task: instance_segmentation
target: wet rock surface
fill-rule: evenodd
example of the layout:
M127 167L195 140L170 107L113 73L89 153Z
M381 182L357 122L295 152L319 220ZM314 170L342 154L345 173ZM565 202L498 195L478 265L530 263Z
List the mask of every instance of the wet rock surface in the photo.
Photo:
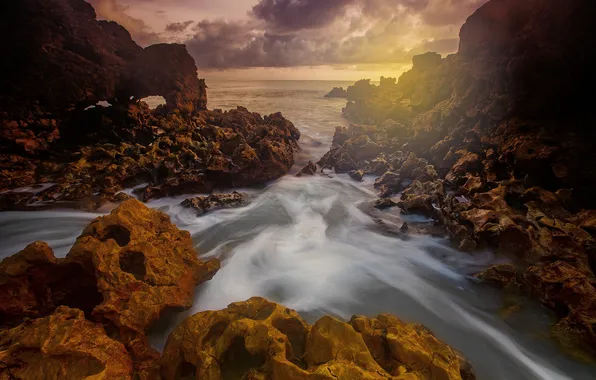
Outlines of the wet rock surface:
M98 290L102 296L103 301L93 309L92 316L99 320L105 320L115 327L123 340L130 339L132 345L137 344L136 340L144 336L144 332L167 308L186 308L191 307L195 286L212 278L219 267L219 260L199 261L189 233L177 229L166 214L149 208L134 199L125 202L110 214L97 219L85 228L66 257L80 263L93 270L98 282Z
M294 161L293 154L298 148L299 131L279 113L262 117L241 107L228 112L208 111L206 85L198 76L195 63L183 44L158 44L142 48L135 44L126 30L114 22L98 21L92 6L83 0L26 0L8 5L2 15L1 30L14 37L7 40L6 53L10 57L0 75L0 210L19 210L40 209L31 207L59 203L63 206L94 210L103 205L122 201L121 189L143 185L137 196L143 200L188 193L210 193L216 188L228 188L257 185L280 177L288 172ZM153 95L163 96L167 103L152 111L141 99ZM31 187L39 184L54 186L37 191Z
M4 190L0 195L0 203L5 209L30 210L40 209L32 206L46 206L54 204L93 210L106 203L122 201L124 194L119 194L124 188L143 185L137 189L137 197L145 201L166 196L193 193L208 193L217 188L243 187L260 184L279 178L288 172L294 163L294 153L298 148L299 131L279 113L263 117L241 107L230 111L204 111L188 116L172 113L162 114L153 112L142 104L120 108L114 107L84 111L83 119L90 121L88 133L78 140L89 143L61 152L54 152L50 157L25 157L12 154L0 155L0 188ZM37 183L49 183L54 185L39 191L33 190L28 194L20 190L16 194L12 189L30 186Z
M553 336L565 347L594 357L596 353L593 323L596 318L594 287L596 282L593 216L596 175L589 163L595 162L594 129L586 127L590 123L588 94L596 82L589 58L583 57L573 64L567 59L580 55L581 45L596 37L590 23L596 9L589 1L577 0L556 4L537 0L521 3L509 0L492 0L477 10L462 27L459 53L442 58L434 52L414 57L413 68L396 80L383 78L379 87L362 80L348 88L348 103L343 114L355 123L348 128L337 128L331 149L319 162L320 167L333 169L338 173L358 171L377 176L375 186L380 197L390 197L401 192L399 205L403 212L425 214L443 226L461 250L472 252L489 248L509 257L515 265L494 267L477 276L482 280L509 290L533 295L556 312L560 320L553 328ZM561 93L570 94L563 101L559 98ZM552 21L548 26L542 21L546 18Z
M212 379L245 378L298 379L418 379L438 378L443 379L475 379L471 367L460 354L435 338L430 331L419 325L406 324L390 314L382 314L374 318L355 316L347 323L328 316L321 318L310 327L295 311L261 298L252 298L248 301L231 304L224 310L198 313L184 321L169 337L161 362L161 375L168 380L182 375L191 378Z
M198 216L202 215L208 212L220 209L243 207L249 204L248 195L236 192L229 194L212 194L208 196L201 196L187 199L180 204L182 207L194 209Z
M22 323L25 318L39 318L52 314L57 307L66 306L77 309L88 319L102 324L110 337L123 343L133 359L136 371L149 377L159 353L150 347L145 336L146 330L168 309L178 310L188 308L192 305L195 287L211 278L219 268L219 260L199 261L189 233L177 229L166 214L148 208L136 200L128 200L110 214L96 219L84 230L65 258L57 259L48 245L42 242L32 243L19 253L0 262L0 320L2 326L9 327Z
M295 311L261 298L236 303L223 310L202 312L186 319L170 334L162 357L148 345L145 333L167 308L181 309L191 306L194 286L209 279L220 266L216 260L198 262L187 232L177 230L163 213L148 209L136 200L129 200L109 215L96 219L87 227L64 259L56 259L47 244L36 241L14 256L4 259L0 265L0 295L2 299L0 335L0 378L54 378L77 379L98 377L114 379L179 379L184 378L219 379L250 377L280 379L294 378L397 379L426 379L436 377L444 379L475 379L472 367L459 353L437 339L423 326L404 323L395 316L382 314L374 318L355 316L347 323L328 316L309 326Z

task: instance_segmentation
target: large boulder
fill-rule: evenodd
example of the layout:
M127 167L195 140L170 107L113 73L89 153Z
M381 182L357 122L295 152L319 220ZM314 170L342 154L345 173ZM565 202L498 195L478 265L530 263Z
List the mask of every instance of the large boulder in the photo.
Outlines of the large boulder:
M348 324L326 315L310 327L295 311L260 298L252 298L247 301L232 304L222 311L207 311L196 314L186 320L172 332L168 339L161 362L161 374L163 378L194 378L217 380L231 378L314 379L427 379L431 376L437 379L474 379L471 367L457 352L437 339L430 331L419 325L406 324L392 315L382 314L373 319L355 315Z
M133 358L137 371L150 372L153 361L160 355L149 346L144 333L166 310L187 308L192 305L195 287L211 278L219 268L219 260L199 261L189 233L177 229L166 214L148 208L136 200L129 200L106 216L99 217L86 227L64 259L57 259L47 244L39 242L32 244L14 256L4 259L0 264L0 319L3 325L13 325L22 322L24 318L37 318L49 315L58 307L63 305L80 309L88 319L102 323L110 333L126 346Z
M66 258L82 264L94 272L98 282L98 290L102 296L102 302L94 308L92 314L94 318L107 322L118 328L122 336L131 335L143 335L144 331L168 308L186 308L191 307L195 288L198 284L210 279L219 268L219 260L199 261L189 232L177 229L166 214L149 208L135 200L128 200L108 215L98 218L85 228L68 254Z
M113 98L117 87L128 65L142 53L143 49L134 42L126 29L113 22L96 20L96 15L92 6L83 0L24 0L5 4L1 15L0 31L9 38L3 40L3 54L12 59L3 61L3 68L0 73L0 99L3 112L17 111L28 112L27 108L33 104L37 107L51 111L64 110L80 103L87 105Z

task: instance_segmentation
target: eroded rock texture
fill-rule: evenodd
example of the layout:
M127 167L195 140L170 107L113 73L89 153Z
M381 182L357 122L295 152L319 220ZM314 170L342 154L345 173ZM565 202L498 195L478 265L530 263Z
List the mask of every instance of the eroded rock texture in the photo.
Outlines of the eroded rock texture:
M558 313L561 321L553 327L553 335L566 347L579 347L588 355L596 355L596 343L593 325L596 315L594 292L596 261L593 223L596 176L592 163L596 161L595 134L589 113L592 88L596 85L596 76L592 66L594 55L583 48L596 38L596 31L592 25L596 9L589 0L573 0L564 2L492 0L477 10L462 27L459 53L443 58L433 52L414 57L413 68L396 81L384 79L379 87L362 80L348 89L348 104L344 112L356 124L346 129L337 128L331 150L318 162L321 166L341 172L373 174L378 176L375 186L383 198L402 192L399 204L403 211L427 214L445 226L460 248L469 251L491 247L512 258L515 266L491 268L479 277L488 282L533 294Z
M34 242L18 253L3 260L0 264L0 326L13 326L22 322L24 318L37 318L51 314L58 306L64 305L84 311L89 318L94 307L103 300L97 288L97 279L93 271L86 268L76 261L56 258L51 248L45 242Z
M0 380L25 379L51 379L80 380L103 379L126 380L132 379L133 371L132 362L124 346L119 342L107 336L102 326L88 321L81 310L60 306L51 315L25 323L7 330L0 330Z
M167 309L183 309L192 306L195 286L212 278L219 267L219 260L199 261L189 233L177 229L166 214L148 208L138 201L128 200L110 214L96 219L83 231L72 248L64 259L57 259L46 243L39 242L33 243L17 254L0 262L0 326L13 326L22 322L24 318L37 318L49 315L61 305L81 310L87 319L102 323L111 337L123 343L131 354L138 372L149 376L154 360L160 355L149 346L144 333Z
M189 113L195 110L202 110L207 109L207 99L205 81L197 77L197 70L194 60L187 51L185 45L177 44L156 44L145 48L134 63L127 73L129 82L123 84L119 95L123 97L132 96L140 99L150 95L160 95L165 98L167 106L177 109L182 112Z
M124 195L118 193L125 188L148 182L137 195L145 201L163 196L196 193L208 193L217 188L229 188L256 185L281 177L292 167L300 133L292 124L279 113L263 117L242 107L229 111L204 111L191 115L183 116L173 113L165 114L153 113L145 106L132 105L122 108L115 107L85 111L79 125L86 126L73 135L82 144L73 151L55 152L51 156L27 157L16 155L0 155L0 188L7 190L39 183L55 183L52 187L38 191L0 193L0 204L7 209L37 209L26 206L32 204L41 205L59 202L65 205L93 210L106 203L121 201Z
M97 219L85 228L66 257L93 269L98 282L98 290L102 295L103 301L93 309L92 316L100 320L106 320L119 329L121 337L129 336L133 339L144 334L145 330L168 308L189 308L192 304L194 289L197 285L210 279L219 268L219 261L215 259L205 262L198 261L189 232L176 229L166 214L149 208L134 199L125 202L110 214Z
M310 327L295 311L260 298L252 298L248 301L231 304L226 310L201 312L189 318L173 331L168 340L161 363L161 376L166 379L198 378L208 380L251 378L250 379L463 379L475 379L471 367L457 352L438 340L422 326L406 324L394 316L383 314L373 318L354 316L348 324L326 315Z

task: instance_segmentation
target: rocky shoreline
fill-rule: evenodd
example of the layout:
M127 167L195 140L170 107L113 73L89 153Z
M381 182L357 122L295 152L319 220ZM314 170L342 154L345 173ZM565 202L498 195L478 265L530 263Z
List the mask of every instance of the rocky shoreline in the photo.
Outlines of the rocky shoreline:
M460 249L473 253L488 248L509 258L512 263L491 268L477 275L478 280L515 292L534 296L556 312L559 320L552 328L552 335L566 351L583 360L592 361L596 354L596 246L595 173L590 163L595 162L594 130L590 128L587 83L596 84L595 76L587 57L569 62L566 58L581 55L579 47L596 37L590 25L594 10L588 1L576 0L556 4L538 0L524 2L492 0L476 11L461 28L459 53L443 58L434 52L413 57L413 68L398 79L382 78L379 87L363 80L348 88L348 102L343 114L355 124L348 128L336 128L332 149L317 163L322 169L329 168L359 180L366 174L376 176L375 186L380 194L379 208L398 207L405 213L421 213L431 217L444 228Z
M213 277L221 265L217 259L206 261L198 259L188 232L176 229L166 214L148 208L137 200L127 200L108 215L97 218L85 228L65 258L57 259L46 242L35 242L0 263L0 343L0 379L26 379L49 378L82 379L100 375L112 379L225 379L229 378L316 379L419 379L436 378L454 380L475 378L471 365L459 353L437 339L423 326L406 324L388 313L372 318L354 316L348 323L324 316L311 327L294 311L261 298L233 304L221 311L204 311L188 318L170 334L163 355L150 346L146 337L147 331L167 310L181 310L191 307L195 287Z
M0 74L0 210L34 210L55 206L94 210L109 202L119 202L130 197L120 191L139 186L137 197L145 201L161 197L189 193L208 193L214 190L259 185L285 175L293 165L301 133L279 113L263 117L242 107L229 111L207 110L207 89L204 80L199 80L195 63L182 44L160 44L142 48L135 43L125 29L113 22L97 21L92 6L82 0L69 2L61 0L27 0L11 6L2 27L9 27L11 64L22 64ZM141 99L151 95L162 96L167 103L152 111ZM41 62L46 66L31 65L30 60ZM29 25L36 25L35 33L30 32Z
M93 210L114 202L121 205L85 228L65 258L57 258L47 243L35 242L0 263L0 380L50 378L77 379L405 379L474 380L472 364L421 325L406 324L393 315L355 316L347 323L326 315L310 326L295 311L258 297L232 304L222 311L204 311L186 319L170 334L163 355L149 345L147 332L166 312L191 308L196 287L212 278L221 266L217 259L200 260L189 233L178 229L164 213L147 207L122 190L134 188L140 200L263 184L286 175L294 163L300 132L279 113L263 117L242 107L229 111L207 110L207 84L198 78L196 65L183 45L163 44L140 48L125 29L113 22L97 21L92 6L82 0L25 0L13 3L3 15L2 32L15 36L4 49L13 59L0 76L0 211L62 206ZM551 335L574 356L588 361L596 357L596 203L592 197L596 187L594 131L587 128L590 119L587 92L596 83L590 57L582 51L594 39L593 8L587 0L552 3L541 0L491 0L470 17L462 28L459 53L444 58L432 52L414 57L412 70L395 79L383 77L378 87L365 80L334 94L349 99L343 114L356 124L336 130L331 149L318 163L319 167L349 174L356 181L373 174L380 198L373 206L380 210L398 207L405 213L424 213L441 225L461 250L473 252L487 248L510 258L511 264L495 266L475 276L478 281L535 297L556 312L559 319ZM241 207L249 200L241 193L194 197L180 204L202 214L218 208ZM152 110L140 99L152 95L163 96L167 104ZM318 168L311 161L298 176L316 175Z
M140 48L125 29L113 22L97 21L93 8L83 0L26 0L12 4L2 16L2 30L13 36L5 48L11 58L9 70L0 72L0 210L35 210L54 207L70 207L91 210L121 202L109 215L99 217L86 227L64 258L57 258L48 243L37 241L0 263L0 379L148 379L337 379L475 379L472 367L459 353L437 339L422 326L407 324L386 313L373 318L355 316L348 323L326 316L310 327L295 311L259 298L230 305L226 310L201 312L189 318L171 333L163 355L149 345L147 332L166 312L191 308L197 285L210 280L220 268L219 260L199 260L189 233L174 226L166 214L149 208L122 190L136 188L135 196L144 201L169 196L262 184L285 175L293 165L301 133L279 113L263 117L242 107L230 111L208 110L206 83L198 78L196 65L183 45L163 44ZM241 207L248 201L242 193L191 198L180 204L202 214L218 208ZM167 103L152 110L141 99L152 95L162 96ZM299 175L314 175L317 167L311 162Z
M150 111L145 104L132 104L125 107L114 106L99 110L87 110L85 117L102 122L98 129L114 134L113 138L97 138L96 142L73 147L57 145L53 150L37 155L1 154L0 205L2 210L38 210L42 207L59 205L94 210L106 203L120 201L129 197L121 191L137 186L137 196L144 201L168 196L195 193L208 193L214 190L262 184L285 175L294 164L294 154L298 148L299 131L279 113L262 117L243 108L224 112L206 110L183 116L174 112L159 114L163 110ZM126 127L120 131L110 126L126 119ZM33 185L49 183L49 187L37 189Z

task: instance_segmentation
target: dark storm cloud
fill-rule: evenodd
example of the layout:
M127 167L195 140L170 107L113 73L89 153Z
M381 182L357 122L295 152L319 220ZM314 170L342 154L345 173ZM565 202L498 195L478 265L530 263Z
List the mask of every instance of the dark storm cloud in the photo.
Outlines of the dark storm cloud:
M283 30L298 30L308 28L314 28L323 26L333 21L337 18L343 16L347 6L357 2L359 0L262 0L252 8L252 14L258 19L265 21L272 27Z
M461 26L461 23L483 4L487 2L487 0L447 0L441 3L435 1L434 5L426 8L422 14L424 21L429 25L456 25Z
M176 22L167 24L165 30L168 32L176 33L180 33L186 31L190 25L191 25L195 22L191 20L184 22Z
M244 1L250 10L244 19L232 21L220 19L210 19L170 23L166 25L164 34L160 36L148 28L143 21L130 17L127 13L128 8L119 4L125 0L88 0L96 6L99 16L119 22L129 30L137 42L144 44L163 38L178 42L184 37L189 51L201 68L289 67L296 66L382 64L402 65L410 63L413 55L432 50L444 54L457 51L459 28L470 14L487 0L255 0L252 7ZM140 4L147 1L165 7L173 4L197 8L211 3L204 0L126 0L127 4Z
M234 23L221 21L202 21L194 28L196 35L185 43L200 68L214 68L285 67L348 64L382 64L390 62L404 64L410 63L412 55L428 51L451 52L457 48L457 39L430 41L423 41L412 49L407 49L397 46L388 46L384 35L370 34L339 41L322 36L318 37L303 37L299 34L278 34L259 30L249 23Z
M353 65L377 63L408 64L414 54L435 51L443 54L456 52L458 44L458 31L465 19L479 6L488 0L260 0L249 13L249 20L238 22L228 22L220 20L202 21L195 28L195 36L185 43L201 68L278 67L345 64Z
M280 30L296 30L323 27L344 16L349 7L357 7L361 9L363 15L368 17L385 18L392 15L396 9L402 9L408 12L419 13L426 22L435 25L442 25L456 23L468 16L480 5L486 0L359 0L260 0L252 9L253 16L268 23L270 27Z
M316 53L315 49L321 47L321 42L314 43L294 35L279 35L254 29L249 23L231 23L223 21L201 21L195 28L196 35L190 40L186 42L187 47L196 60L199 67L214 68L261 67L285 67L305 65L319 60L315 57Z

